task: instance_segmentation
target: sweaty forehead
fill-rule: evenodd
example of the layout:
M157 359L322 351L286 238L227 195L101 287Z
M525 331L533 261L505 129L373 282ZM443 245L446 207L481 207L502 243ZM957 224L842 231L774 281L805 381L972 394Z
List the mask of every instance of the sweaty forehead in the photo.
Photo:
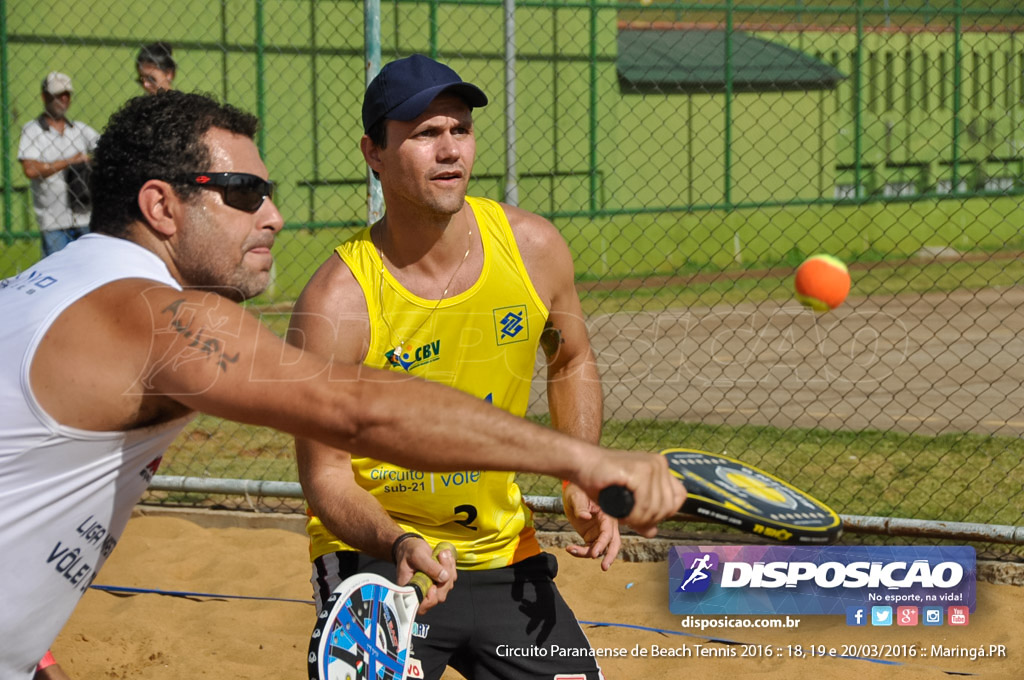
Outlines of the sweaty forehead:
M200 169L210 172L245 172L267 178L267 171L254 141L245 135L236 134L220 128L212 128L204 134L203 139L206 144L210 154L210 168Z

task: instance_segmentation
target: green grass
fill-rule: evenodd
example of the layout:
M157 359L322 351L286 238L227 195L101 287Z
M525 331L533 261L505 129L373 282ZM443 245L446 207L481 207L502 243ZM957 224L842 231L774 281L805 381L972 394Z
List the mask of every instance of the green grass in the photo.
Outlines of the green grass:
M268 428L246 425L206 415L199 415L185 430L165 453L159 471L159 475L298 482L292 436ZM191 493L172 493L150 491L143 502L177 505L211 507L247 507L248 503L237 497ZM297 512L302 510L302 502L290 499L262 499L259 505L277 510Z
M874 431L839 432L746 426L738 427L635 421L627 423L610 423L605 431L608 445L631 443L630 448L655 450L669 445L683 445L729 455L770 471L821 498L846 514L892 516L1005 524L1019 524L1024 472L1019 465L1024 445L1019 439L962 434L931 437ZM986 502L999 497L1000 503Z
M764 272L751 272L743 277L709 282L693 280L651 288L636 288L625 286L612 290L585 290L581 297L585 313L591 316L626 311L641 311L764 302L768 300L787 301L793 299L793 269L775 269ZM937 261L861 268L853 262L851 296L855 298L884 295L937 293L1014 286L1024 279L1024 261L1017 259L993 259L981 261Z
M179 437L165 455L160 470L160 474L198 476L218 478L261 479L284 481L298 481L294 460L293 440L291 436L271 429L241 424L201 414Z

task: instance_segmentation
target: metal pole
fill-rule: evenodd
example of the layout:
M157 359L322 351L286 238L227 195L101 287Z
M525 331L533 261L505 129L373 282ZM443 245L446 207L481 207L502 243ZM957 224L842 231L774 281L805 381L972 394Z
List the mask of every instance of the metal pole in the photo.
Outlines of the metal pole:
M558 104L560 93L560 70L557 55L561 54L559 40L560 32L558 11L552 7L551 14L551 33L550 38L552 49L551 69L552 97L552 118L551 141L553 153L553 169L555 176L560 170L560 154L559 141L561 137L559 126L560 121ZM550 202L551 212L554 212L554 187L552 183Z
M863 140L863 119L862 115L863 107L863 53L864 31L864 0L857 0L856 22L855 75L853 87L854 111L854 174L855 198L860 199L865 197L863 182L862 150Z
M506 165L504 201L513 206L518 206L519 202L516 165L517 157L516 133L516 60L515 21L515 0L504 0L505 67L505 135Z
M723 196L725 206L728 210L732 203L732 180L731 176L732 164L732 116L733 84L733 55L734 19L733 0L727 0L726 7L725 62L725 99L724 122L724 183Z
M227 44L228 44L227 23L227 0L221 0L220 5L220 44L222 48L221 53L221 97L223 101L228 102L229 83L228 74L229 66Z
M319 154L319 132L320 124L317 105L319 96L318 87L318 48L316 10L315 0L309 0L309 25L311 50L310 59L311 74L310 93L310 108L312 120L312 144L313 148L312 161L312 172L314 181L320 181ZM314 217L311 209L310 217L311 221Z
M364 6L364 30L366 77L365 81L367 86L379 72L381 67L381 17L380 0L366 0ZM368 224L373 224L383 216L383 198L379 183L368 169L368 205L367 220Z
M694 170L696 149L695 145L694 124L694 94L686 94L687 102L687 183L687 205L692 207L695 203L695 174Z
M0 181L2 181L4 206L3 215L3 235L5 241L10 242L10 234L13 230L13 194L11 164L11 134L9 78L9 66L7 32L7 5L6 0L0 0L0 104L2 127L0 134Z
M597 0L590 0L590 6L589 65L590 93L589 100L590 109L589 122L589 208L592 215L598 211L598 177L597 173L598 159L598 115L597 111L598 101L598 67L597 63L598 55L597 42L598 28L597 24L598 20Z
M255 24L256 36L256 82L257 114L260 124L257 133L257 145L261 157L266 158L266 136L267 122L265 56L265 0L256 0ZM275 262L271 267L269 274L269 282L266 289L267 294L272 297L276 297L278 290L276 285L277 271Z
M295 482L216 478L203 478L179 476L158 475L153 478L149 490L179 493L198 493L232 495L241 495L282 498L304 498L300 484Z
M952 162L951 193L957 193L959 185L959 156L960 152L959 145L962 74L962 23L963 9L962 0L957 0L955 4L956 13L954 19L953 93L952 114Z
M934 538L943 538L1011 544L1024 544L1024 528L1006 525L994 525L966 522L947 522L935 520L926 520L842 515L844 530L851 533Z
M1019 86L1019 78L1015 78L1014 66L1017 61L1017 52L1015 43L1016 31L1010 32L1010 57L1007 69L1007 89L1010 95L1008 104L1009 110L1010 129L1014 131L1009 141L1010 147L1007 151L1009 156L1016 156L1019 148L1016 135L1017 127L1017 105L1019 97L1016 91ZM1018 178L1018 183L1022 178Z
M439 0L431 0L429 6L429 22L430 30L429 34L430 54L431 59L439 60Z
M265 51L265 30L264 0L256 0L256 59L257 115L261 123L257 135L257 143L261 156L265 158L266 152L265 141L265 131L267 126L266 113Z

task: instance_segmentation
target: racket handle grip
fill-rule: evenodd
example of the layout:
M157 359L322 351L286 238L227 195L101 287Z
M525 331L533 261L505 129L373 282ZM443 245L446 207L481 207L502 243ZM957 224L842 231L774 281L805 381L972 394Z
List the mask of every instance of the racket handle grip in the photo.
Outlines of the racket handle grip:
M624 486L614 485L605 488L599 492L598 503L602 510L607 514L613 517L620 519L627 517L633 509L635 500L632 491Z
M413 575L408 584L414 588L418 600L422 602L433 583L432 578L422 571L418 571ZM457 551L455 547L451 542L443 541L436 545L433 551L433 555L436 560L442 551L447 550L451 552L454 561L457 557Z

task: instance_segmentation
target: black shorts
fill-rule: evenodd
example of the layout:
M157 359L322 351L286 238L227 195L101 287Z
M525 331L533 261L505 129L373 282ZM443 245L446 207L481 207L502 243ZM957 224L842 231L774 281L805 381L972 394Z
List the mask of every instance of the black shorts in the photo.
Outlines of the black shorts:
M484 570L459 570L456 583L444 602L418 618L412 646L412 654L422 665L425 679L438 680L449 665L470 680L515 680L533 678L540 680L602 680L602 676L588 640L554 583L558 563L552 554L543 553L507 567ZM319 557L313 564L313 581L319 607L338 583L355 573L372 572L394 581L396 565L353 552L337 552Z

